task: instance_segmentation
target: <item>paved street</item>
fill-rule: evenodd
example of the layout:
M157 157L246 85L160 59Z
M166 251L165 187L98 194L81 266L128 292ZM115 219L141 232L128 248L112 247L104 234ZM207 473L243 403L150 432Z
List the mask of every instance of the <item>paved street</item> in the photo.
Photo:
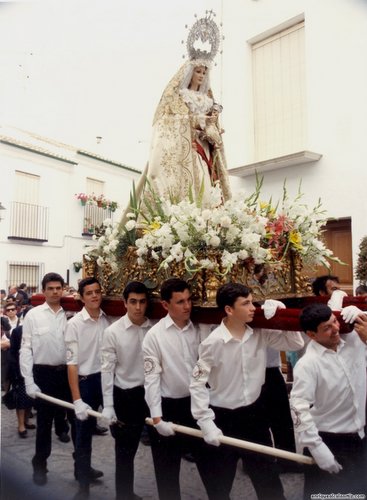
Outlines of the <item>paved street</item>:
M72 499L77 490L77 483L73 477L72 442L65 444L60 442L54 434L53 441L53 451L48 463L48 483L41 488L32 483L32 474L31 459L34 453L35 430L28 430L28 437L24 439L19 438L15 411L9 411L2 403L1 408L1 450L2 454L1 463L2 484L1 495L1 500L17 500L21 499L32 500L67 500ZM110 435L93 437L93 451L92 464L96 468L104 471L104 479L92 485L90 499L95 500L111 500L115 498L114 477L114 442ZM141 444L136 457L135 466L135 493L147 500L154 500L158 499L151 456L150 447ZM203 486L197 472L195 464L182 460L181 481L182 500L203 500L207 499ZM256 496L249 479L243 472L239 464L236 478L231 495L232 500L244 499L249 500L256 500ZM281 476L284 486L287 500L301 500L302 494L303 476L299 474L284 474ZM30 422L36 422L34 417Z

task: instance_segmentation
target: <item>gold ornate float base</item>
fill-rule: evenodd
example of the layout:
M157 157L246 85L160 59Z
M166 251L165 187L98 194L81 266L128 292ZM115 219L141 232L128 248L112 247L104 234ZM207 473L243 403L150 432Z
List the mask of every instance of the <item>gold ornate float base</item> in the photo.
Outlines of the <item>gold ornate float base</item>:
M160 262L148 257L143 266L137 264L136 247L129 247L121 261L117 272L113 271L109 265L98 266L96 261L84 259L83 268L83 276L94 276L98 278L102 286L104 295L110 297L121 297L123 290L129 281L135 280L143 282L151 292L153 297L159 297L161 284L170 277L179 277L190 283L195 304L204 307L212 307L216 305L215 298L218 287L227 282L239 282L251 288L255 300L264 300L268 298L282 298L306 296L311 294L311 286L308 278L303 272L303 266L300 257L296 254L291 252L279 262L256 265L250 260L235 265L230 272L225 274L220 263L220 252L211 251L206 257L214 263L213 270L204 269L188 271L183 262L173 262L167 270L159 269Z

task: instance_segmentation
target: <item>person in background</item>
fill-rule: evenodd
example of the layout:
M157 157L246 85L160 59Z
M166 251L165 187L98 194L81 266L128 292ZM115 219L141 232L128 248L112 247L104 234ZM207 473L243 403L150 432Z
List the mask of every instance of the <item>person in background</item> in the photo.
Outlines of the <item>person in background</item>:
M367 450L364 429L365 423L367 316L354 306L349 306L342 309L341 314L345 322L356 324L351 334L339 335L340 325L330 307L325 304L310 304L302 310L300 318L301 327L311 340L304 355L298 362L294 371L294 381L290 401L298 445L314 458L316 465L305 467L305 484L304 499L310 499L315 494L361 494L367 492Z
M15 285L10 285L8 289L8 294L6 299L14 299L14 301L16 301L17 291L17 286Z
M22 323L22 318L17 316L18 309L15 303L7 303L4 309L4 313L8 318L11 328L11 330L10 335L14 328L15 328L21 325Z
M10 371L10 378L11 384L15 391L16 395L15 402L16 400L16 412L18 424L18 433L21 438L26 438L28 434L27 429L36 429L36 425L28 423L29 414L34 402L34 400L26 394L24 379L21 373L19 363L19 353L21 345L23 325L18 325L12 332L10 339L9 359ZM29 306L22 312L23 319L31 308L33 306Z
M355 295L361 297L367 297L367 285L364 285L362 284L358 286L357 287L355 291Z
M36 393L41 392L65 401L71 400L67 377L66 358L66 351L64 339L64 335L66 324L66 317L65 312L61 306L61 300L64 281L59 274L51 272L46 274L42 280L42 289L45 299L44 303L31 309L24 318L22 338L19 361L21 374L24 378L27 395L36 399ZM47 402L38 397L34 404L37 410L37 424L35 454L32 459L33 471L33 481L40 486L44 485L47 481L47 461L51 453L52 445L52 424L57 414L65 411L62 407Z
M5 306L6 302L6 291L5 289L1 289L0 292L0 297L1 303L0 301L1 307L2 309Z
M153 323L145 315L148 305L148 290L144 284L133 280L124 288L123 297L126 310L126 314L106 329L103 336L101 353L102 367L103 415L111 426L111 433L115 440L115 468L116 500L132 500L141 498L134 493L134 459L145 422L145 418L149 415L149 410L144 397L144 365L142 343L147 331L152 327ZM125 424L122 426L114 425L117 419Z
M340 285L339 279L337 276L329 275L318 276L312 283L312 288L314 295L329 298L327 305L333 310L340 311L343 305L343 300L347 295L346 291L341 290Z
M27 287L26 283L21 283L17 289L17 293L16 298L21 306L27 306L30 302L29 297L27 291Z
M11 326L9 320L6 316L1 316L1 390L5 392L5 393L9 391L10 387L9 358L10 338Z
M92 443L92 437L95 424L95 418L88 415L88 410L92 409L97 411L103 403L101 381L101 370L100 349L104 330L110 325L105 313L101 310L102 294L101 286L94 276L80 280L78 291L80 298L84 305L83 309L70 319L67 323L65 335L65 340L67 351L68 378L75 410L75 472L75 476L79 483L79 490L75 498L89 498L89 488L90 482L103 476L103 472L91 467Z

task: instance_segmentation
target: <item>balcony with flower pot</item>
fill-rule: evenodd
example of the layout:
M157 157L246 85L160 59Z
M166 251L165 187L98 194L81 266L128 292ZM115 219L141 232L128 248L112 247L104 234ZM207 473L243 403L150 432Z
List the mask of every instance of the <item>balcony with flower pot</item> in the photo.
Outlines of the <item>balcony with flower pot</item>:
M84 214L82 236L91 236L98 234L98 230L106 219L112 220L113 214L118 207L118 203L107 198L103 195L88 194L84 193L74 194L82 206Z

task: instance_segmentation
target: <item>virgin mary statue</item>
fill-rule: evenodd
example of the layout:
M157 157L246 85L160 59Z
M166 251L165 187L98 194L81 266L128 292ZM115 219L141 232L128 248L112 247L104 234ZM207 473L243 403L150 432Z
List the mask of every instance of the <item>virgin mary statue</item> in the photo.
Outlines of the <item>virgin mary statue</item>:
M211 62L218 48L217 26L209 16L197 21L191 29L187 44L190 59L184 63L166 86L154 115L152 139L148 163L136 189L137 199L142 201L142 210L144 210L144 199L152 190L161 198L169 199L176 204L189 195L204 208L210 202L210 187L219 182L222 192L223 202L231 197L226 163L219 121L219 114L222 107L214 101L209 78ZM212 36L212 51L208 52L195 48L189 37L196 38ZM201 32L203 22L206 30L202 36ZM204 43L209 41L203 38Z

